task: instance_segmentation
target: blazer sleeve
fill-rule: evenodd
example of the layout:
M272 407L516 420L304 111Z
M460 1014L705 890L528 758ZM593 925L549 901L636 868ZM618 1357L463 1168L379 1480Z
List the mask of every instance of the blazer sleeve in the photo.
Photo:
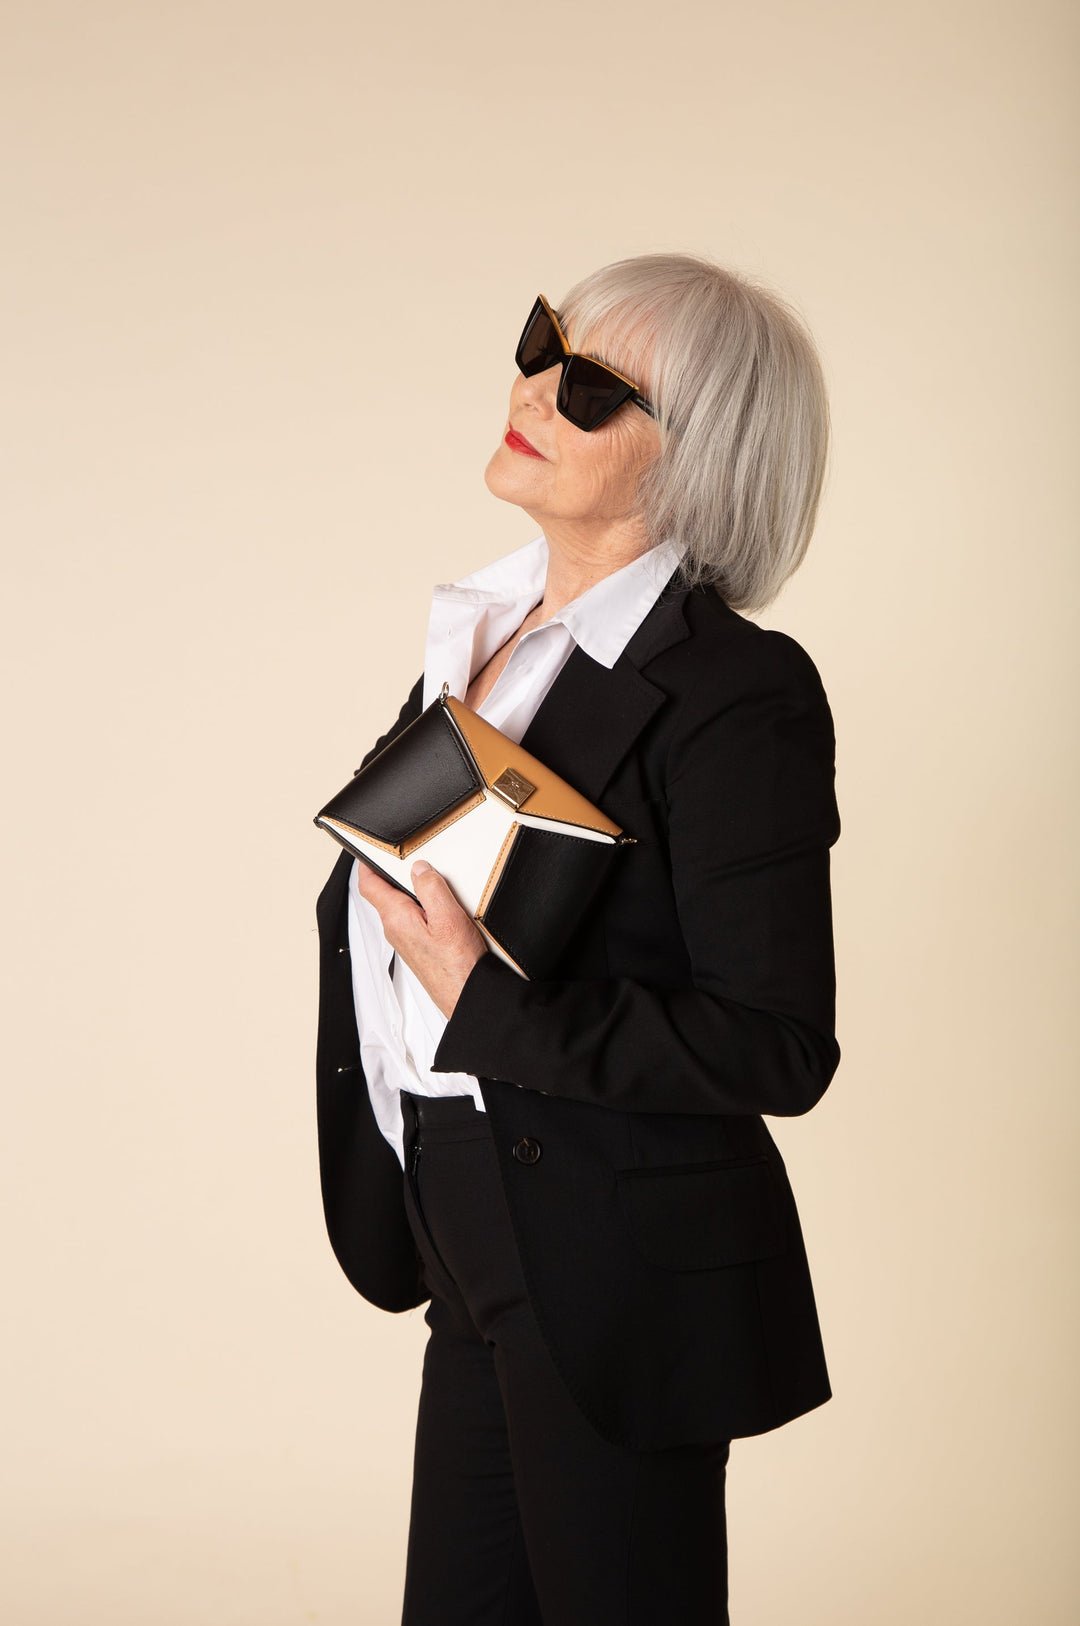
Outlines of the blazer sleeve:
M360 764L354 771L354 776L421 714L423 707L422 701L425 678L423 671L414 684L402 706L395 721L387 731L377 739L364 756Z
M691 967L690 985L663 988L622 975L601 980L524 980L490 951L470 971L433 1061L435 1070L469 1072L575 1100L634 1112L797 1115L810 1109L824 1093L838 1066L829 850L841 831L834 792L835 748L832 715L815 665L797 642L781 632L757 628L727 659L701 663L674 716L664 772L673 890Z

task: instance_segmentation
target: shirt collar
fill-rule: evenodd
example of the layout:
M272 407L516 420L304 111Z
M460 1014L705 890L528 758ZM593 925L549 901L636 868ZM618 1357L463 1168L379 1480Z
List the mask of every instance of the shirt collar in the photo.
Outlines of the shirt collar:
M562 608L551 620L562 623L586 654L608 668L613 666L669 579L683 551L676 543L666 540L603 578ZM437 584L433 594L433 605L442 607L442 615L460 626L462 613L496 621L502 638L509 636L543 595L549 552L546 538L542 534L507 555L451 583Z

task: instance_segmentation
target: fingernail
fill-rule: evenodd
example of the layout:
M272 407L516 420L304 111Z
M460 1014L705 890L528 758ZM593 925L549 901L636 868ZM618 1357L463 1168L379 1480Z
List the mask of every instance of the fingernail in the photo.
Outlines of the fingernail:
M421 859L413 863L411 872L414 876L428 872L433 867L426 861Z

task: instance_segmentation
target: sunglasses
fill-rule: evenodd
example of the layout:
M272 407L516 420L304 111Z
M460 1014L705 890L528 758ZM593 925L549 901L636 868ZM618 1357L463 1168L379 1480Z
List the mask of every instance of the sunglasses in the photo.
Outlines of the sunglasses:
M545 298L540 294L533 306L515 352L516 365L527 379L556 365L562 368L557 400L557 410L580 430L590 432L598 428L625 402L630 401L655 419L656 409L638 390L634 383L619 372L592 358L571 351L557 317Z

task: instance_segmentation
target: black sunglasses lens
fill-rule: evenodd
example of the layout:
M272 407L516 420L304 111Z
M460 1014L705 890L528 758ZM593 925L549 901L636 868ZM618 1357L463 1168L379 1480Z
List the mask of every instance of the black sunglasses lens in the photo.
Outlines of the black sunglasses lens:
M573 424L586 432L596 429L620 406L633 395L632 387L617 378L600 364L579 356L574 356L565 370L561 381L558 399L558 410Z
M561 364L565 355L557 330L540 301L538 300L527 322L518 345L515 357L517 365L524 376L530 377L555 365Z

